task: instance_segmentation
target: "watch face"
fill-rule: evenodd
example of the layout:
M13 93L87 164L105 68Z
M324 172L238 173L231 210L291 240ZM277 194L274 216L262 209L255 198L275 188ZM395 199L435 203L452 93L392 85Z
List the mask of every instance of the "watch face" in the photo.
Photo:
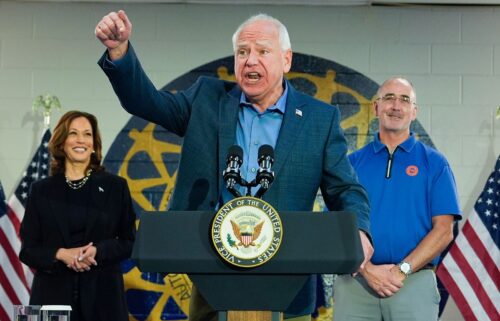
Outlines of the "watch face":
M405 274L409 274L411 271L411 267L409 263L405 262L404 262L400 264L400 268L401 272L403 272Z

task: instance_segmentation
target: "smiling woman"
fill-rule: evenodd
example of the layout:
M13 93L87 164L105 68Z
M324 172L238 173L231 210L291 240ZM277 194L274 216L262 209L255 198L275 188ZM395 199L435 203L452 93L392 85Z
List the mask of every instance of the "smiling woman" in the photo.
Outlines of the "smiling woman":
M54 133L49 146L53 160L51 163L51 172L53 175L63 173L71 180L75 180L82 179L87 173L90 170L98 171L104 169L101 165L102 157L102 142L98 126L97 119L91 114L79 111L70 111L63 115L54 129Z
M66 172L72 167L77 168L80 166L87 166L90 162L90 157L91 153L94 153L93 146L93 133L91 125L87 118L83 117L74 118L69 127L69 132L63 147L66 157Z
M78 111L71 111L63 115L56 126L49 147L51 155L51 176L33 184L27 203L26 211L21 227L22 247L19 256L24 263L36 270L29 304L38 305L70 305L72 309L71 320L76 321L88 320L105 321L111 320L124 321L128 320L120 262L130 256L135 236L135 216L126 179L105 172L102 165L101 140L96 117L90 114Z

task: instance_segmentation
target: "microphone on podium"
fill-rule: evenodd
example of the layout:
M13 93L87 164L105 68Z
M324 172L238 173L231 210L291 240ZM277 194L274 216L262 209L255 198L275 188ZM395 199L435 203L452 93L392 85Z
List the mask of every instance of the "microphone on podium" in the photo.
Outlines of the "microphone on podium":
M274 162L274 151L272 146L266 144L261 146L258 151L258 157L259 169L256 175L256 183L261 186L255 195L256 198L261 198L268 189L274 180L274 173L271 169L272 165Z
M243 151L241 147L237 145L232 145L228 150L226 162L227 166L223 173L223 177L226 184L226 188L236 197L241 197L241 194L235 187L236 184L241 184L240 167L243 162Z

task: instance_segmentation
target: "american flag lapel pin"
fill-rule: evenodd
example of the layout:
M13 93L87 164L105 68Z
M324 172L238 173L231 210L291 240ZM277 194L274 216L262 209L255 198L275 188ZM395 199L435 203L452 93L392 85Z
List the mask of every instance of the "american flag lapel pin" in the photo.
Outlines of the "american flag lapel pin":
M297 109L296 108L295 113L297 116L302 117L302 111L300 109Z

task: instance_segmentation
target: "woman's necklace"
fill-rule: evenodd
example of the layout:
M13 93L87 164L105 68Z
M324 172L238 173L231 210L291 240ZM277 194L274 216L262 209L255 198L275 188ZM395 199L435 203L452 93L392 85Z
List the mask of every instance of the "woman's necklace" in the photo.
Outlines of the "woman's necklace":
M68 178L65 174L65 178L66 182L71 189L76 190L82 188L86 183L91 175L92 169L90 169L87 173L87 174L83 179L79 180L76 182L74 182L68 179Z

